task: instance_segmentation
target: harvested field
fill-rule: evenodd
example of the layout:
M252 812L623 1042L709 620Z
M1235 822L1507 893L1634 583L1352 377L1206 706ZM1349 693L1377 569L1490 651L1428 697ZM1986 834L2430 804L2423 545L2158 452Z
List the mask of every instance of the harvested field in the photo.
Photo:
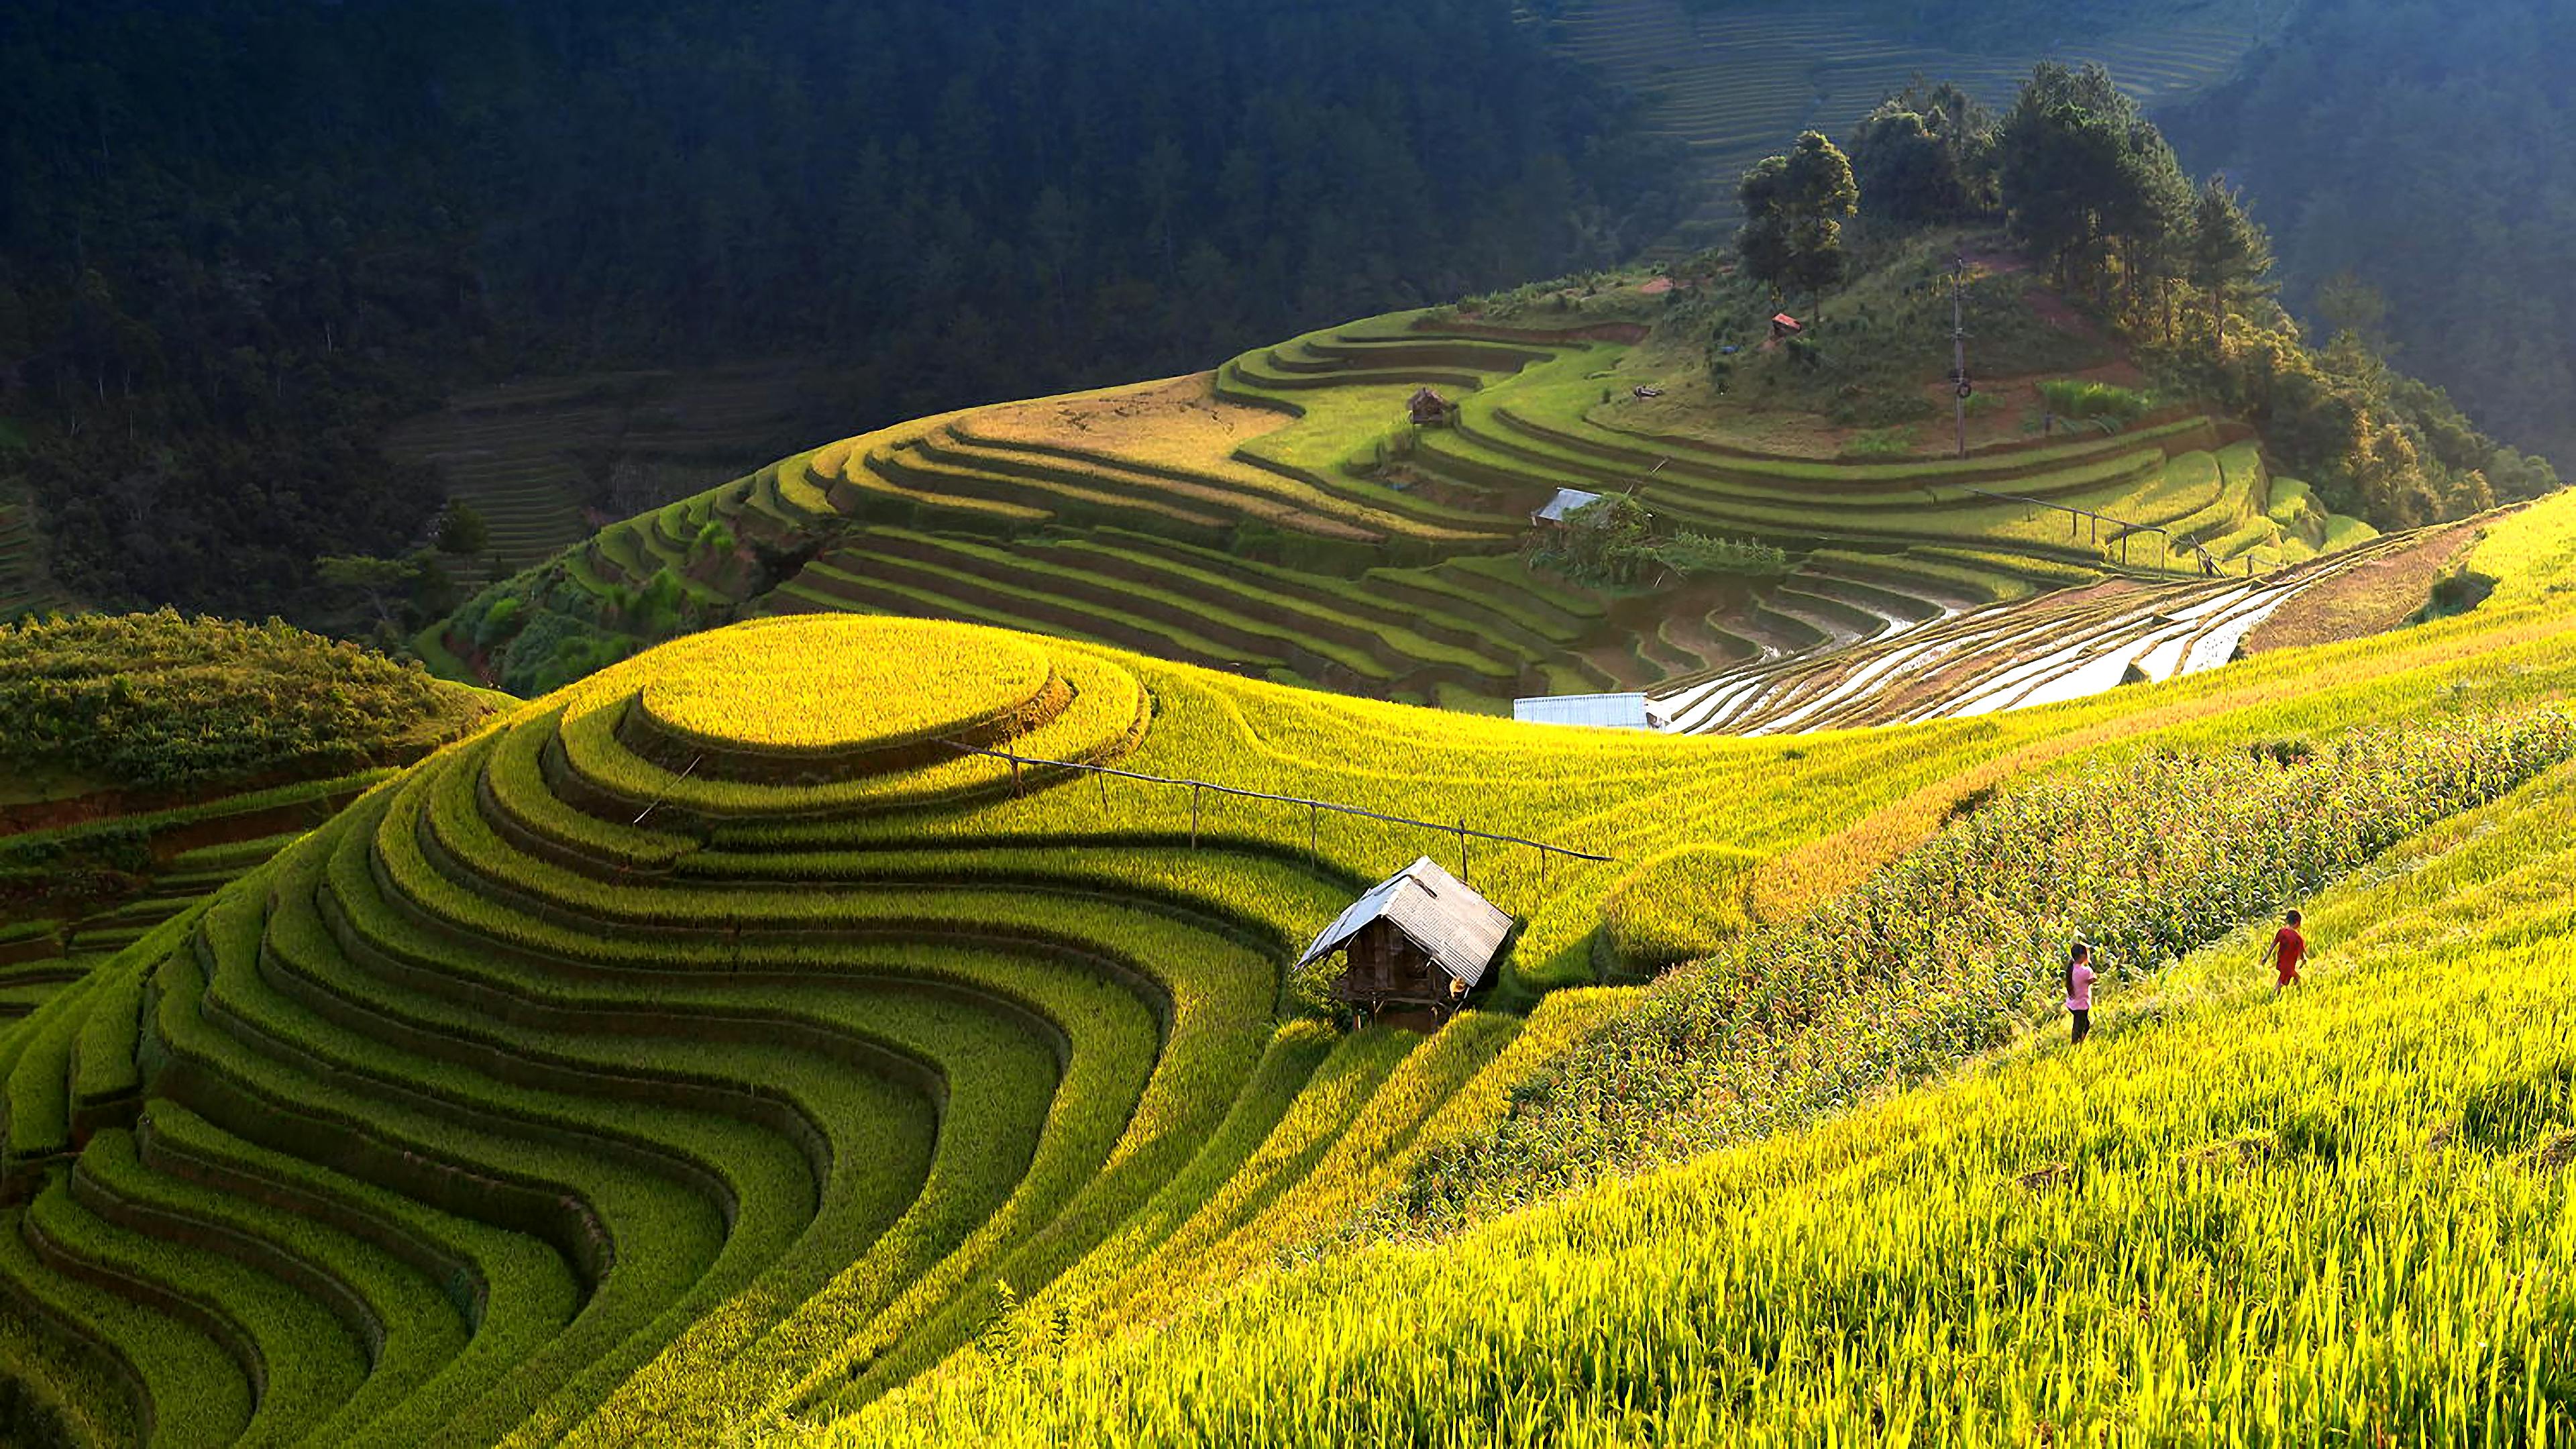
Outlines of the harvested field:
M2340 573L2288 601L2245 641L2248 655L2365 637L2400 627L2424 605L2436 580L2453 567L2476 542L2484 525L2473 522L2428 531L2403 548L2381 554Z
M1294 419L1277 411L1222 400L1213 391L1213 371L1136 387L1009 405L982 411L975 417L978 434L997 441L1058 445L1114 454L1131 460L1220 473L1235 465L1234 454L1243 443L1291 425Z

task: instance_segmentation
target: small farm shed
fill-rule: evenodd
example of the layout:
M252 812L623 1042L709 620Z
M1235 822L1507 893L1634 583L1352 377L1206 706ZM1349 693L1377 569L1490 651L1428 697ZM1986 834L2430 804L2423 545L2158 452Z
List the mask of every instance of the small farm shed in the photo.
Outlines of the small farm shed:
M1521 722L1562 726L1646 730L1657 727L1645 693L1620 693L1519 698L1514 701L1514 718Z
M1449 422L1454 410L1452 405L1434 389L1426 385L1418 390L1408 401L1408 411L1411 422L1418 426L1439 426Z
M1771 320L1771 329L1774 339L1784 339L1802 334L1806 328L1801 321L1788 313L1783 312L1775 315Z
M1300 968L1344 950L1347 964L1331 988L1336 999L1376 1010L1391 1006L1451 1007L1482 982L1511 929L1512 918L1425 856L1363 895L1318 936L1297 963Z
M1564 526L1568 515L1600 500L1602 495L1572 488L1560 488L1551 501L1531 514L1533 526Z

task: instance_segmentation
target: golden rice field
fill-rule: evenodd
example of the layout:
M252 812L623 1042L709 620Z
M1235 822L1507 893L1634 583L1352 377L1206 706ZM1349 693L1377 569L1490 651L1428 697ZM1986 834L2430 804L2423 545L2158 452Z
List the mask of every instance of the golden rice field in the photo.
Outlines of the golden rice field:
M1226 402L1213 394L1203 373L1155 383L1004 406L984 411L975 423L978 434L1009 443L1097 449L1140 461L1184 468L1224 471L1242 468L1233 455L1247 443L1291 425L1293 418L1278 411Z
M1003 725L1050 681L1053 667L1042 648L985 633L912 620L816 620L787 629L752 626L717 639L705 637L671 646L672 657L644 690L636 707L657 726L690 739L783 752L856 752L965 735Z
M689 637L493 718L0 1032L0 1364L74 1441L105 1444L803 1442L1813 1442L1817 1437L2266 1439L2293 1425L2521 1440L2554 1421L2563 1357L2553 1263L2562 1149L2566 773L2517 789L2565 735L2548 711L2576 677L2576 507L2563 499L2490 520L2468 560L2502 582L2476 613L2043 709L1896 729L1733 740L1561 731L1312 692L1034 633L896 619L780 619ZM1383 1209L1660 997L1616 982L1850 901L1982 802L2172 751L2162 782L2239 779L2195 764L2259 746L2406 776L2430 759L2476 809L2420 835L2319 902L2311 989L2277 1006L2246 998L2246 942L2105 988L2103 1032L2072 1056L2009 1001L1956 1041L2007 1045L1915 1092L1848 1075L1837 1099L1647 1178L1592 1182L1428 1246L1375 1241ZM1428 853L1519 919L1494 987L1436 1033L1342 1029L1311 1013L1286 963L1359 890ZM1808 995L1859 1018L1779 1022L1738 1091L1771 1090L1911 1010L1917 979L1893 969L1877 993ZM2388 779L2355 807L2409 821L2410 780ZM1193 781L1362 809L1385 819L1191 787ZM1590 863L1464 832L1515 836L1612 858ZM2026 849L2013 807L1981 849Z
M2111 1023L2081 1050L2036 1040L1937 1086L1868 1106L1819 1128L1592 1191L1431 1249L1381 1249L1260 1276L1148 1333L1046 1353L1000 1353L923 1382L808 1443L1268 1444L2361 1443L2538 1444L2576 1432L2566 1164L2576 1158L2567 880L2576 867L2576 775L2564 769L2506 801L2438 829L2317 905L2309 924L2319 952L2306 984L2277 1001L2252 969L2249 933L2099 1007Z

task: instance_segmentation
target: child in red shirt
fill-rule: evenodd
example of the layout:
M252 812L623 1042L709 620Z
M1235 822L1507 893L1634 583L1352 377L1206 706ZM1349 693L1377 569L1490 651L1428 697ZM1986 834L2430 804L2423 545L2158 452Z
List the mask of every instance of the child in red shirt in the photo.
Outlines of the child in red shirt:
M2262 963L2277 965L2276 994L2283 988L2298 984L2301 979L2297 969L2304 957L2307 947L2300 929L2302 918L2300 910L2292 909L2287 912L2285 925L2278 931L2263 955Z

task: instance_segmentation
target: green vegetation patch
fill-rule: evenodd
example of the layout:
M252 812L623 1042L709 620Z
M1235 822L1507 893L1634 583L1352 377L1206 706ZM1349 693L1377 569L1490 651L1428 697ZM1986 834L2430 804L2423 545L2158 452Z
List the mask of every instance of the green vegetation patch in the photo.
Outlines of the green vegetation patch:
M350 768L430 747L486 713L488 706L472 694L352 644L337 643L275 621L260 626L164 613L0 624L0 758L22 769L109 787L175 788L282 769Z

